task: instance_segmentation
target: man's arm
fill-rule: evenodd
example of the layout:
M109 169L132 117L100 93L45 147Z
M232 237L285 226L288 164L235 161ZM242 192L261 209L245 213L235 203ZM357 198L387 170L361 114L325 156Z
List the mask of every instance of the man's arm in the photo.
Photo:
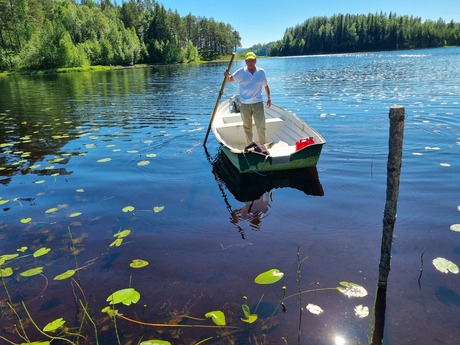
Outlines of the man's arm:
M271 96L270 89L268 85L265 86L265 90L267 97L267 107L270 107L271 105Z

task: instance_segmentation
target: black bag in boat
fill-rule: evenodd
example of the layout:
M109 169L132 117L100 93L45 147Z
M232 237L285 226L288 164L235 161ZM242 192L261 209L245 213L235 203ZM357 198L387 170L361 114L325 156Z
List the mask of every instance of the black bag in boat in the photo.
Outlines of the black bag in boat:
M263 144L255 142L251 142L248 146L245 147L244 151L245 153L250 152L256 152L260 153L264 155L269 155L269 153L267 149Z

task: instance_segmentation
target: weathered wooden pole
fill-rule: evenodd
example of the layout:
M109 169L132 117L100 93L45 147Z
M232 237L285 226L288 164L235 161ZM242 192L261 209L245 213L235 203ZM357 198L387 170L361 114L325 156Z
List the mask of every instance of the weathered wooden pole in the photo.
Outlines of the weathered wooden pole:
M394 106L390 108L389 117L390 122L389 137L389 149L387 167L387 178L386 201L383 220L383 229L381 247L381 254L379 268L379 274L376 297L374 308L374 328L373 332L372 345L381 345L383 338L386 303L386 294L390 269L393 234L397 213L397 204L399 192L400 177L402 162L402 153L405 115L405 109L401 106Z

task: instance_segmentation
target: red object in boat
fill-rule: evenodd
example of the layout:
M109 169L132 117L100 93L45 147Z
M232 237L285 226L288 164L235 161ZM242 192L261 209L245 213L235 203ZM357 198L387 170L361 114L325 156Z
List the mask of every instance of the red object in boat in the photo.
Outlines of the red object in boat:
M298 140L297 139L296 146L296 151L298 151L310 145L315 144L313 137L308 137L310 138L302 138Z

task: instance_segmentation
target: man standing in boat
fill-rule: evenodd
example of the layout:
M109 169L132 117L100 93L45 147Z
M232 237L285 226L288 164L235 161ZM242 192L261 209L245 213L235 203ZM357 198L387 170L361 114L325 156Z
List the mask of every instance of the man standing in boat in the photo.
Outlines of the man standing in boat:
M264 69L256 66L257 61L256 54L252 52L248 52L245 56L246 66L240 68L231 75L228 69L225 72L226 81L231 82L235 81L239 83L239 92L241 104L240 110L247 142L249 144L253 142L252 123L253 118L257 129L259 143L266 144L265 125L265 115L262 94L262 88L264 88L267 96L267 107L271 107L271 101L270 90Z

